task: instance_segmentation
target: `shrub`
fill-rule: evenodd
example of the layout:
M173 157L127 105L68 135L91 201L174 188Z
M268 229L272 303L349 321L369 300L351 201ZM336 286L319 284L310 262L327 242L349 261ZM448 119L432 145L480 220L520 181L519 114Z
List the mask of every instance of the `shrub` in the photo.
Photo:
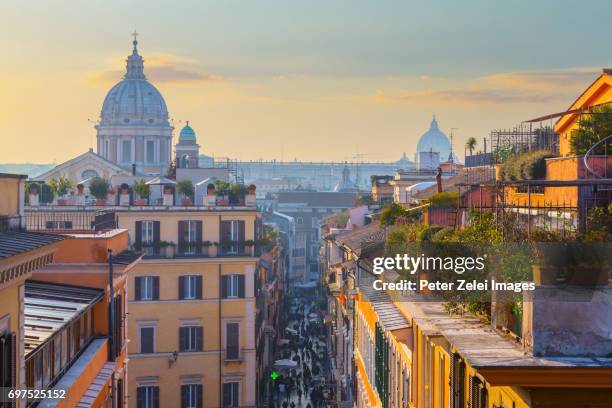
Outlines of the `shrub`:
M176 188L179 193L184 195L186 197L192 198L194 194L194 186L191 180L186 179L182 180L181 180L176 183Z
M612 106L608 105L603 105L592 109L592 114L584 114L579 121L579 127L573 131L570 140L570 145L572 152L578 155L585 154L591 146L612 134ZM607 142L600 145L592 152L595 154L603 154L612 152L612 140L608 140Z
M443 192L435 194L431 197L429 201L432 206L445 207L454 207L459 205L459 199L460 197L458 192Z
M105 199L108 193L109 185L108 181L100 177L95 177L91 180L89 188L90 192L95 198L100 199Z
M215 194L218 196L229 196L229 195L231 191L231 183L223 180L216 179L214 182L215 186L216 186L215 190Z
M141 179L140 181L135 182L132 186L133 191L141 197L148 197L150 194L150 186L146 184L145 180Z
M500 177L504 180L508 181L529 180L535 180L544 179L546 175L546 168L545 159L552 157L555 155L549 151L543 150L537 150L539 151L526 152L509 157L500 169Z
M50 181L49 185L52 191L56 196L60 197L66 195L69 189L73 187L71 182L67 178L59 177L58 179L54 178Z

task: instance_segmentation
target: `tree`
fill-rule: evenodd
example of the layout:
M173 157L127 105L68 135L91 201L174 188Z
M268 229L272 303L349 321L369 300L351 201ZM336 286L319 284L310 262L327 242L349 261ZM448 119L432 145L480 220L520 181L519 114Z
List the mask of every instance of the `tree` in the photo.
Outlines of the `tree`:
M470 157L473 153L473 149L474 150L477 144L477 142L475 138L473 137L471 137L467 139L465 146L470 152Z
M591 113L582 115L579 121L579 127L571 133L570 146L573 153L577 155L585 154L594 144L602 140L608 136L612 135L612 106L608 105L604 105L592 108ZM593 154L610 154L612 151L612 138L601 144L594 149Z
M179 193L184 195L185 197L192 198L193 200L194 190L194 186L191 180L187 179L183 179L185 180L181 180L176 183L176 188Z
M61 197L67 194L68 190L72 188L72 183L68 179L63 177L54 178L50 181L49 186L51 190L56 196Z
M147 197L150 195L150 186L146 184L145 180L141 178L141 180L136 182L132 185L132 189L138 196L142 198Z
M109 183L105 179L98 177L94 177L91 181L89 187L90 193L97 199L106 199L108 192L109 187Z
M167 172L166 177L170 179L176 179L176 168L177 168L176 164L176 159L170 161L169 164Z

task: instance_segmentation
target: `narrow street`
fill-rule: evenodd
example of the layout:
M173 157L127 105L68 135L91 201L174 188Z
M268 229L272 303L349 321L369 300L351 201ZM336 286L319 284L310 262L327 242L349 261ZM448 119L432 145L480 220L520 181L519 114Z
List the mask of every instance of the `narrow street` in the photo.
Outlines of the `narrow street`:
M327 401L330 397L328 379L328 356L323 323L323 313L321 301L317 294L316 287L307 289L299 289L286 297L286 305L284 319L285 324L282 330L284 337L281 341L280 353L276 357L276 372L279 376L274 380L274 398L270 406L278 408L289 408L302 407L311 408L328 406Z

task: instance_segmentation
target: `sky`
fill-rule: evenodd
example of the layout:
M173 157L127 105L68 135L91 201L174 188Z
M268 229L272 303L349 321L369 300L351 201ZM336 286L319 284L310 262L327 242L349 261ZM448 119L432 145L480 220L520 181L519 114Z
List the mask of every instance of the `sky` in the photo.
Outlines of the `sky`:
M512 1L314 0L304 1L270 0L165 0L57 0L1 1L0 7L0 162L61 163L95 146L93 122L98 118L105 93L124 75L126 57L131 51L132 31L138 30L139 50L145 61L145 74L164 96L174 125L179 129L187 119L197 133L202 154L243 159L396 161L404 151L412 158L420 135L426 131L434 113L443 132L454 135L454 148L462 157L466 138L475 137L480 142L492 129L512 127L524 120L563 110L595 79L603 67L612 67L612 52L610 48L612 4L609 0L590 0L588 6L564 0Z

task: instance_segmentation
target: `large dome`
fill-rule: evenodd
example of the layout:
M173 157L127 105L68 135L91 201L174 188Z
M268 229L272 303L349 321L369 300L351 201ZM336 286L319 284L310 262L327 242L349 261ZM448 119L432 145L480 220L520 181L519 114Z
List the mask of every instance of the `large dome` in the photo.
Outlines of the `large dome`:
M445 160L449 156L451 147L449 139L444 133L439 130L437 121L434 117L431 123L429 130L422 135L417 146L417 152L436 152L440 153L440 159Z
M166 104L161 94L145 77L143 60L137 50L137 41L133 41L134 46L132 54L127 58L127 69L123 80L111 88L104 100L101 113L101 125L168 125L168 112Z

